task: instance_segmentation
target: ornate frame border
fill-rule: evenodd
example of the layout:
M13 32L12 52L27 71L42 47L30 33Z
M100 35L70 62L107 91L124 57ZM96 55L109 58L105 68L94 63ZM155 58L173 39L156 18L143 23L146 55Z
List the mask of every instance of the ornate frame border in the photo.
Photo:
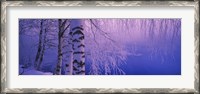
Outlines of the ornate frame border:
M60 92L67 93L194 93L199 94L199 0L191 1L58 1L19 1L15 0L13 1L7 1L3 0L2 2L1 0L1 93L56 93ZM193 6L195 9L195 21L194 25L195 29L194 34L195 32L195 46L195 52L194 50L195 56L195 67L194 65L195 73L195 77L194 85L195 83L194 89L182 88L167 88L163 89L155 88L148 88L144 89L138 88L124 88L120 89L114 88L66 88L62 89L48 88L42 89L44 88L36 88L26 89L20 88L10 89L6 87L6 83L7 79L6 74L6 43L6 14L6 7L8 7L9 6L95 6L124 6L173 6Z

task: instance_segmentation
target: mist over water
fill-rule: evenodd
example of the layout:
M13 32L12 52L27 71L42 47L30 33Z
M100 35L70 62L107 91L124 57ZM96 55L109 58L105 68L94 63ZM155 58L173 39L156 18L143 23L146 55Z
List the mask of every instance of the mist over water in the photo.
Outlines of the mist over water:
M93 53L86 58L86 62L90 62L86 66L86 74L96 74L94 71L101 71L98 74L118 74L122 69L124 74L133 75L166 75L164 74L173 75L181 75L181 19L94 19L95 24L97 24L100 29L96 29L92 28L90 24L86 23L86 27L89 28L85 30L90 33L85 33L89 36L87 41L92 40L96 40L91 43L87 42L87 48L86 46L87 51ZM104 31L107 34L100 34ZM102 67L101 69L98 67ZM115 68L112 67L115 66Z

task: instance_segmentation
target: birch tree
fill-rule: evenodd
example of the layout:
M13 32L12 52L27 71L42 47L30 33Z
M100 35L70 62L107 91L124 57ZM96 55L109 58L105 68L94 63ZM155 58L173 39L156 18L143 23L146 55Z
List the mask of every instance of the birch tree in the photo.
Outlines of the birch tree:
M64 38L63 38L65 31L69 28L69 24L68 26L65 26L67 22L66 18L65 20L59 19L58 20L58 61L56 66L56 70L55 74L57 75L61 75L61 70L62 72L61 68L62 70L63 60L63 54L64 54L62 49L63 49L64 46L63 45L64 43L63 42ZM68 67L70 67L66 65L68 64L64 64ZM67 75L66 71L65 72ZM68 65L70 65L69 63ZM68 70L67 72L69 72Z
M42 61L42 56L43 58L42 54L43 50L44 50L42 46L43 46L43 33L44 35L43 26L43 22L45 21L41 20L40 24L40 28L39 39L38 47L36 56L34 64L35 69L38 70L39 70L40 65Z
M64 74L67 75L72 75L73 69L73 54L74 50L73 52L72 38L72 31L69 30L69 32L67 32L66 37L63 37L64 41L63 39L63 43L66 45L63 45L63 50L64 48L65 52L63 52L63 55L66 57L62 59L65 61L63 65L65 66L63 66L64 68Z
M85 75L85 51L84 36L85 38L83 31L84 29L83 28L82 21L79 19L72 19L70 22L71 26L71 30L70 35L72 35L72 41L73 57L73 74L80 75Z
M37 45L38 45L37 49L37 53L35 59L34 66L36 70L40 70L41 69L41 65L43 61L44 55L46 49L50 48L49 42L50 44L51 42L50 38L49 40L47 35L50 34L51 30L50 31L49 25L52 26L48 23L52 22L51 20L47 19L43 20L45 19L41 19L40 22L40 29L39 34L39 38L38 42L39 41ZM52 44L51 45L52 47Z
M56 68L56 74L59 75L61 74L62 58L62 33L64 29L64 27L62 25L62 20L60 19L58 19L58 29L59 27L58 36L58 62Z

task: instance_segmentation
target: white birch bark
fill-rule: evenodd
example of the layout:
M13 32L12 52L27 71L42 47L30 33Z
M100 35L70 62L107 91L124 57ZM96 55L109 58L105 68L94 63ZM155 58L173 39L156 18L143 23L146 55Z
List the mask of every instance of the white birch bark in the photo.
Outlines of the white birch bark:
M58 35L58 60L56 68L56 70L55 74L57 75L61 75L61 71L62 61L62 39L61 34L64 28L64 27L61 26L62 22L62 21L60 18L58 21L59 30Z
M85 75L85 53L84 48L85 50L84 37L83 30L82 21L79 19L72 19L70 23L71 24L71 28L70 31L71 29L73 48L73 74L76 75Z
M73 54L72 41L72 32L70 31L67 37L67 55L66 53L67 57L67 62L65 64L65 75L72 75L73 69Z

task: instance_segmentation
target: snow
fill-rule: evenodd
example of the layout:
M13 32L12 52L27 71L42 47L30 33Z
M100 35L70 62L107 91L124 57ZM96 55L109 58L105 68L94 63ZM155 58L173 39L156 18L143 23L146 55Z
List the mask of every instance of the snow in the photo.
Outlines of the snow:
M19 74L22 75L53 75L53 73L49 72L45 72L39 71L29 68L21 68L22 65L20 65Z
M25 75L52 75L52 73L48 72L43 72L35 70L29 70L27 71L26 71L22 74Z

